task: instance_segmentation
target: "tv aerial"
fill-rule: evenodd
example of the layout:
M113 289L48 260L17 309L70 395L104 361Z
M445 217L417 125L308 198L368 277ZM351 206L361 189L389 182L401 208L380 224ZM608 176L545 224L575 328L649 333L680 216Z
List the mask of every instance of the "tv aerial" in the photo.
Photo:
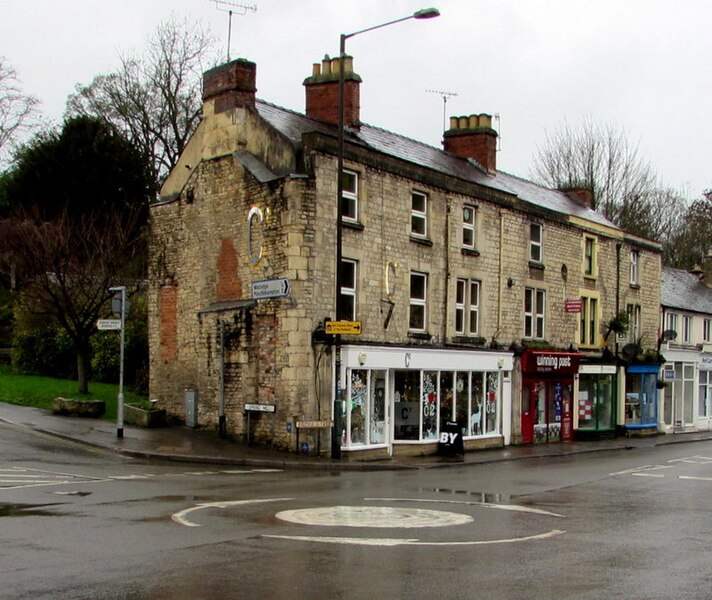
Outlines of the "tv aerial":
M428 93L432 93L437 94L441 96L443 101L443 131L446 131L446 106L447 102L450 98L460 95L456 92L452 92L439 90L429 89L424 90Z
M213 0L217 9L223 12L227 12L229 16L229 20L227 46L227 61L230 61L231 30L232 28L232 18L233 14L244 15L250 12L254 13L258 10L256 5L248 5L242 4L228 0Z

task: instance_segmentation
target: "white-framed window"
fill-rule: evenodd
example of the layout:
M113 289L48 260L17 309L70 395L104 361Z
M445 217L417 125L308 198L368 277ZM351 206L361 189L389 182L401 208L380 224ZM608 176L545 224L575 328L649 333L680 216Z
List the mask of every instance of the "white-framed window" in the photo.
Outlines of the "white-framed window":
M712 319L704 319L703 324L703 342L708 343L712 342Z
M628 326L628 337L629 341L634 342L640 338L641 334L641 306L636 304L627 304L627 313L629 325Z
M590 236L584 236L584 276L593 278L597 276L597 238Z
M529 260L537 263L541 263L543 259L543 228L541 224L537 223L530 223L529 250Z
M357 286L357 261L348 259L342 259L341 266L341 283L338 320L342 320L351 321L355 320L356 314Z
M597 297L589 296L582 296L582 309L580 315L580 333L579 342L581 346L596 347L600 346L599 333L599 301Z
M471 205L464 205L463 210L462 239L462 247L473 251L476 247L476 228L477 210L475 206Z
M630 255L630 266L629 281L630 285L635 286L639 284L639 260L640 256L638 250L631 250Z
M409 311L409 330L416 332L425 332L427 320L427 299L428 277L427 273L415 272L411 272L410 276Z
M676 313L672 313L668 312L666 318L665 329L674 331L678 334L680 333L679 324L679 315Z
M426 194L413 191L411 195L411 232L413 236L424 238L428 237L428 198Z
M692 316L682 316L682 343L689 344L692 340Z
M480 292L480 282L476 280L464 279L457 278L456 283L455 322L455 332L459 335L477 336L479 333L479 314Z
M353 222L358 222L359 214L359 202L358 198L359 190L359 173L352 171L344 170L342 181L343 190L342 201L342 220Z
M546 293L544 289L529 288L525 288L524 325L524 337L534 339L544 339L545 335L545 317Z

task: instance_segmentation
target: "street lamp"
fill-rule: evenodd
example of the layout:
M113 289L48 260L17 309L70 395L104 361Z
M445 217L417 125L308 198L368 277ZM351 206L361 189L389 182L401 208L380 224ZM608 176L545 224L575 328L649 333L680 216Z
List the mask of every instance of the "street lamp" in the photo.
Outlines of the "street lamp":
M335 285L336 289L335 300L335 320L341 320L341 295L342 279L341 274L342 252L343 183L344 151L344 93L345 81L344 68L346 40L360 34L412 19L422 20L437 17L441 14L437 8L428 8L419 10L408 16L397 19L363 29L347 34L340 34L338 97L337 196L336 253ZM341 363L340 349L341 343L340 333L335 335L335 386L334 409L334 423L332 433L332 458L341 458L341 383L340 379Z

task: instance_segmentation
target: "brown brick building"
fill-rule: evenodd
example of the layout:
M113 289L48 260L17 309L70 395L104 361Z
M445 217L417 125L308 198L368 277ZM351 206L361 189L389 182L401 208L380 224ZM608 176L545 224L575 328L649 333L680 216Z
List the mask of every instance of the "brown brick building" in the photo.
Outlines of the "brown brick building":
M327 451L332 430L312 427L333 419L335 353L340 347L342 394L338 407L344 456L366 457L435 451L442 432L458 431L468 448L517 443L565 441L580 433L613 433L617 427L654 427L653 417L632 405L636 392L640 404L646 392L626 388L650 384L635 372L645 350L656 347L660 293L660 245L622 231L590 209L585 192L550 190L496 169L496 134L487 115L452 118L441 150L359 121L359 78L346 61L345 170L342 212L341 318L360 328L360 334L343 335L339 347L325 330L325 321L335 321L338 60L323 60L305 81L306 116L256 99L255 65L240 59L207 72L204 79L204 117L151 210L151 259L149 313L152 393L178 418L186 415L186 389L197 390L197 423L246 438L249 413L250 439L294 451L298 439L312 451ZM621 354L613 318L628 310L641 343L638 351ZM244 410L255 403L274 412Z

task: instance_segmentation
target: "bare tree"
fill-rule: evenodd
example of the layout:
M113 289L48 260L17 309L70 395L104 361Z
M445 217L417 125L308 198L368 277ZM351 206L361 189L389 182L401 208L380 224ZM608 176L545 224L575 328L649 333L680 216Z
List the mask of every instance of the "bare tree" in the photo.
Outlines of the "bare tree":
M96 323L111 296L110 287L118 282L118 276L127 275L127 265L135 265L137 256L140 251L143 228L139 209L129 215L116 211L104 218L100 225L93 216L78 216L66 210L51 221L42 220L36 211L28 210L19 218L5 222L6 236L0 243L0 267L17 269L22 275L21 293L17 297L18 304L28 312L57 322L72 340L76 352L79 393L87 393L91 352L90 340L95 331Z
M680 226L671 231L667 245L667 257L665 257L665 264L679 269L691 269L697 265L702 265L709 250L712 246L712 190L708 190L698 199L693 202L682 216Z
M201 117L202 102L201 89L201 77L208 59L208 53L214 42L213 37L197 23L171 21L160 24L142 56L122 56L120 67L115 73L97 76L89 85L76 85L76 93L68 97L67 115L89 115L104 118L116 126L150 158L157 189L177 161Z
M636 220L645 216L645 210L650 207L649 198L658 191L657 177L651 165L640 157L637 146L631 144L625 131L610 125L597 125L590 119L586 119L578 129L565 122L562 128L547 136L544 144L538 148L534 158L532 177L547 186L572 188L581 187L591 191L595 209L618 225L637 226Z
M15 69L9 65L4 57L0 57L0 165L6 160L7 153L22 132L32 126L38 100L34 97L26 94L21 91Z

